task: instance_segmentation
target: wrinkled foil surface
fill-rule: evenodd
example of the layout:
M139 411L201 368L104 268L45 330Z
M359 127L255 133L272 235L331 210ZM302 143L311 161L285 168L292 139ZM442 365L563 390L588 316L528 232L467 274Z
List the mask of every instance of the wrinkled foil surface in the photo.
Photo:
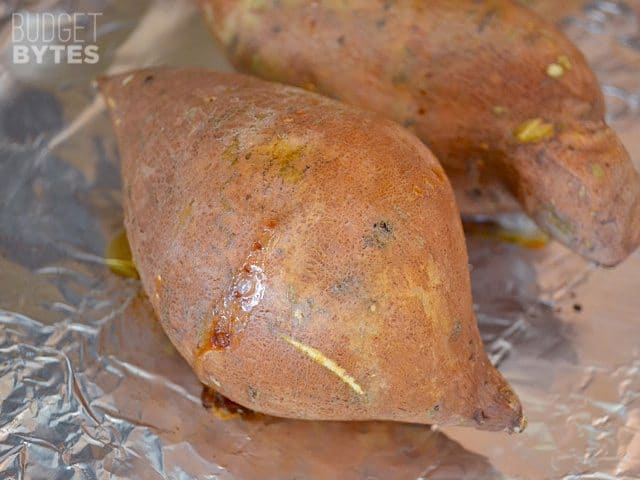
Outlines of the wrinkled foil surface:
M488 353L520 395L530 423L524 434L511 436L459 428L442 428L386 423L305 422L271 418L221 420L201 406L199 383L164 335L136 281L116 276L104 265L105 244L123 228L118 153L106 113L90 83L96 75L155 64L197 65L229 69L191 2L174 0L117 1L101 0L5 1L0 6L0 479L567 479L640 478L640 252L612 271L596 268L555 243L536 251L486 238L468 237L475 302L480 326ZM608 106L608 118L640 167L640 1L531 0L524 2L560 26L583 49L602 83ZM14 65L10 55L10 14L19 9L35 11L101 12L97 30L101 60L95 65Z

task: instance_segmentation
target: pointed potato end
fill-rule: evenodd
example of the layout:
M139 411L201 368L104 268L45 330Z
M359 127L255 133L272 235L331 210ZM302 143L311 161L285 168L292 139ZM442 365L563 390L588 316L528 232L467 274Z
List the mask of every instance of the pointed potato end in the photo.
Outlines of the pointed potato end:
M505 431L509 433L522 433L528 424L524 415L521 403L518 397L511 387L500 373L487 361L488 374L482 386L478 401L478 406L472 416L475 427L482 430L499 431Z

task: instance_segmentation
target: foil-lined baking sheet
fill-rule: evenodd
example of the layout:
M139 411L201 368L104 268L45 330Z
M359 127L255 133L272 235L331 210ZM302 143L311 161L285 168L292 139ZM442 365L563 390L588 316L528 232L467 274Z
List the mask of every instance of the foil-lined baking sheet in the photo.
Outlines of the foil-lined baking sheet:
M229 70L191 1L183 0L58 0L8 1L0 6L0 479L23 479L586 479L640 478L640 252L612 271L596 268L555 243L536 251L490 238L468 237L477 314L487 351L521 396L530 424L525 434L511 436L459 428L442 429L390 423L303 422L266 417L221 420L201 406L201 386L162 332L136 280L115 276L104 263L105 246L122 228L119 162L114 136L102 104L90 84L95 75L155 64L196 65ZM525 3L562 27L586 54L604 87L611 121L640 168L640 1L529 0ZM11 55L11 13L16 12L100 12L96 32L101 61L92 65L13 63Z

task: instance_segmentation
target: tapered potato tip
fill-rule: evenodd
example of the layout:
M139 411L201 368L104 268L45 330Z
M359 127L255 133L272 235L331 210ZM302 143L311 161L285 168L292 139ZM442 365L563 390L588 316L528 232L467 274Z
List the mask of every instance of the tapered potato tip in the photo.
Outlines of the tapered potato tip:
M487 377L481 389L478 402L479 406L474 414L473 418L476 428L487 430L503 430L509 433L519 433L523 432L527 425L527 421L524 415L521 403L518 397L503 376L487 361Z
M578 122L567 126L553 138L537 146L525 148L518 152L520 164L526 168L514 168L517 179L515 193L533 219L555 238L573 250L603 266L615 266L637 249L640 243L640 175L634 166L625 148L612 130L603 122Z

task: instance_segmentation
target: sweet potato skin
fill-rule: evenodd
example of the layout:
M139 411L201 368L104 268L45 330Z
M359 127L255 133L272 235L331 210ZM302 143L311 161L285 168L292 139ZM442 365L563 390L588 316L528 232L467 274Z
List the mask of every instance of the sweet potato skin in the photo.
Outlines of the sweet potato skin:
M604 103L597 81L580 51L560 32L527 9L507 0L432 0L421 2L410 0L372 1L368 0L307 2L302 0L270 1L201 0L213 31L226 46L231 60L239 69L266 78L305 87L352 104L377 111L413 130L443 163L456 188L463 213L477 200L483 200L483 210L511 209L505 189L543 229L579 253L604 265L616 265L640 244L640 177L619 140L603 121ZM525 129L538 120L538 132Z
M122 159L125 223L142 284L166 332L202 381L240 404L261 412L292 418L347 420L380 419L412 422L470 425L492 430L519 430L524 422L518 398L486 358L474 318L464 237L451 188L439 163L418 139L392 122L308 92L239 75L193 70L146 70L100 80L100 87L110 108ZM342 377L311 358L310 350L301 346L311 347L343 369Z

